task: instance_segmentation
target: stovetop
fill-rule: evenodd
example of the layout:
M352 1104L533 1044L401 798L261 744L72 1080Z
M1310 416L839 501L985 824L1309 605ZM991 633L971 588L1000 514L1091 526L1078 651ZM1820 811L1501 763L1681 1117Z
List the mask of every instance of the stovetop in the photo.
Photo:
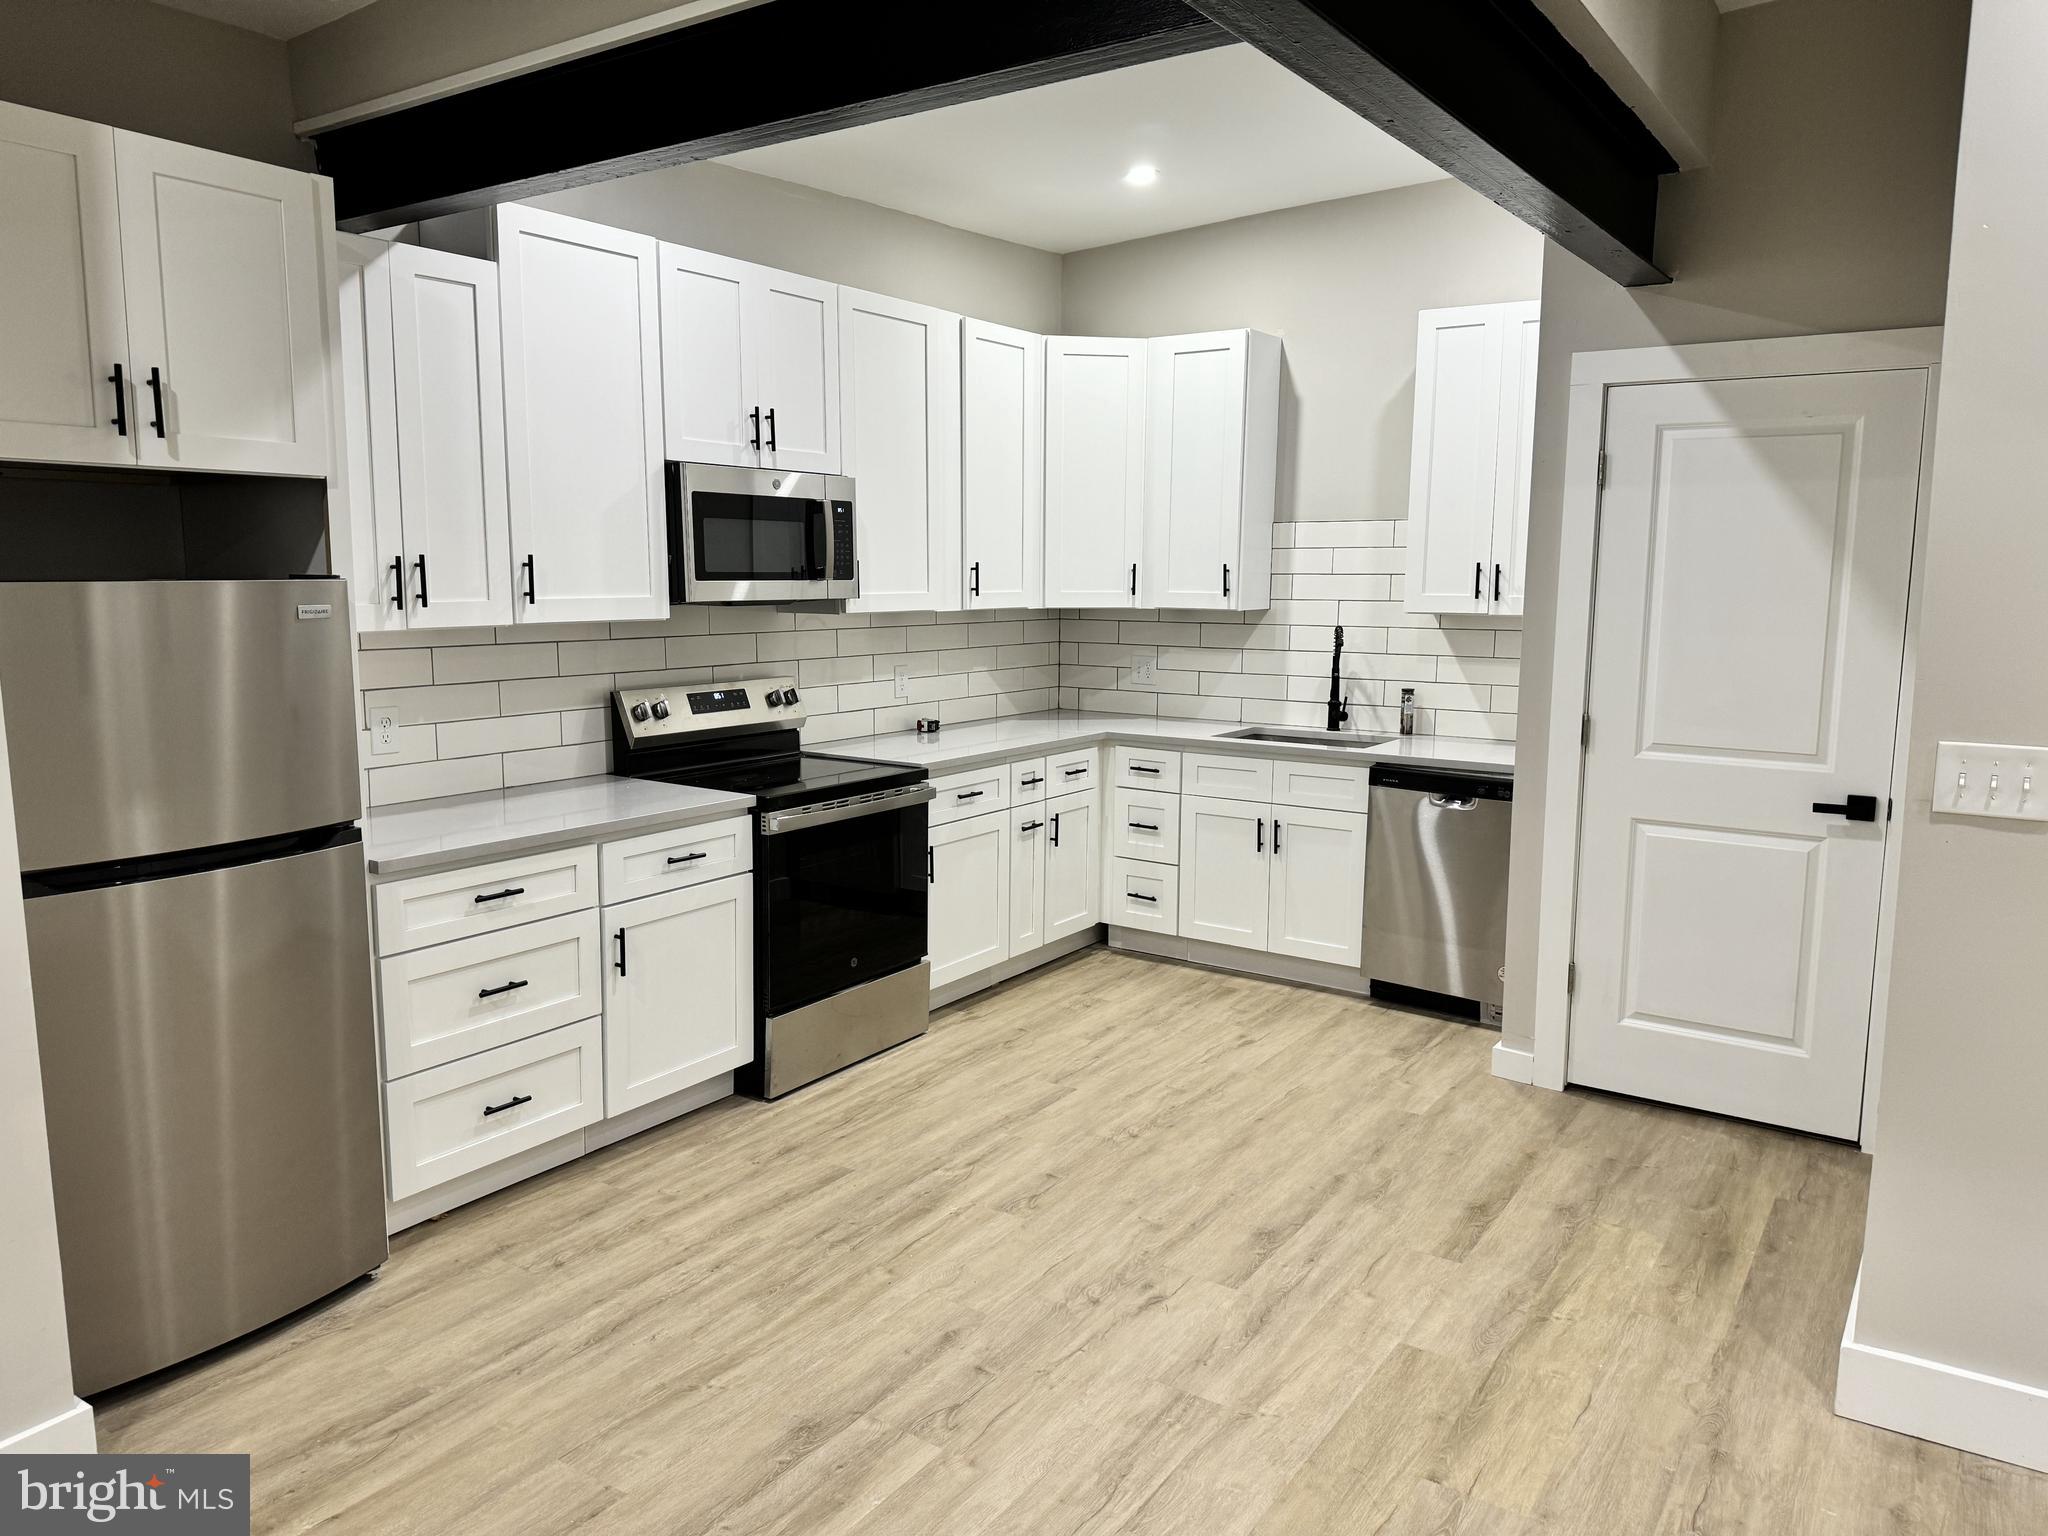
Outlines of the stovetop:
M667 769L646 776L666 782L752 794L763 809L784 808L794 805L833 800L924 781L927 772L920 767L812 753L801 753L735 761L720 765Z

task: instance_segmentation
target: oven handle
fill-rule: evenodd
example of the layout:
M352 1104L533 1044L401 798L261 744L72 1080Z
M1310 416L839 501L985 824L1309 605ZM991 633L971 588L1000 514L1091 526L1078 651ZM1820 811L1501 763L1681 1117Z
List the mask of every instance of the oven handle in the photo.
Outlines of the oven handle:
M760 814L760 825L763 835L772 836L850 819L904 810L936 799L936 790L928 783L922 783L849 801L817 807L810 807Z

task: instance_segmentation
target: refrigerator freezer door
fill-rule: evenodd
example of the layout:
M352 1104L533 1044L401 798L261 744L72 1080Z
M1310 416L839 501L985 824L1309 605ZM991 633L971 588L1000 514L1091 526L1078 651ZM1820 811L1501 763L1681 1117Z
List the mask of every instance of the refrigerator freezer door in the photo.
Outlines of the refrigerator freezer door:
M351 832L348 841L314 852L134 883L35 896L25 903L75 1387L87 1394L166 1366L272 1321L377 1267L387 1254L362 846Z
M0 677L24 870L54 869L208 847L353 821L360 815L346 590L336 579L0 584Z

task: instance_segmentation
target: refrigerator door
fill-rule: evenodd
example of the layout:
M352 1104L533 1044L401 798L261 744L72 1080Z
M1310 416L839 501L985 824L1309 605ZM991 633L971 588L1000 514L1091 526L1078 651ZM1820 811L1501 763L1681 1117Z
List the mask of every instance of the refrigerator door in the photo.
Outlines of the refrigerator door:
M54 869L208 847L352 821L360 815L346 590L337 579L0 584L0 677L24 870Z
M131 883L32 896L25 904L75 1388L87 1394L169 1365L283 1316L382 1264L386 1246L364 871L359 835L351 828L322 850Z

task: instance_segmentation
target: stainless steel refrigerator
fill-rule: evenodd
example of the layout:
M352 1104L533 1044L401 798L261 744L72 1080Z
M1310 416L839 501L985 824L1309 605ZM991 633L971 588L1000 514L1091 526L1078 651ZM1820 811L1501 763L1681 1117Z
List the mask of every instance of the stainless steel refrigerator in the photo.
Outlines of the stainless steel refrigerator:
M0 698L4 703L75 1388L87 1394L180 1361L283 1316L375 1268L386 1258L379 1121L346 594L339 580L0 583Z

